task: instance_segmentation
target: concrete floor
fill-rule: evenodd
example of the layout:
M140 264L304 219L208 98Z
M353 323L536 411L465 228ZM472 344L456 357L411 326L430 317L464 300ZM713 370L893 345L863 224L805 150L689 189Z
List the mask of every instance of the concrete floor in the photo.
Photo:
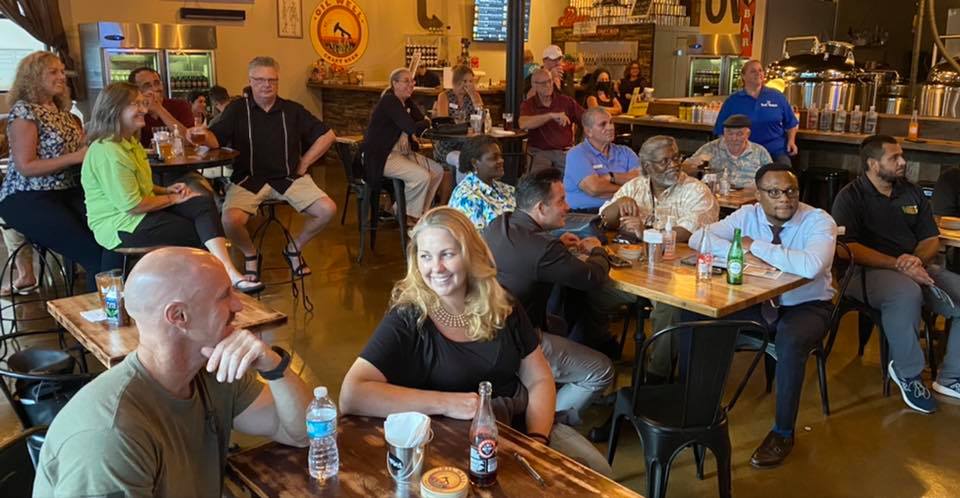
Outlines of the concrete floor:
M821 413L814 361L810 359L798 423L797 445L783 467L761 472L749 466L749 457L773 424L774 396L765 392L762 371L757 372L730 416L731 437L734 451L733 490L737 497L960 497L960 404L937 397L941 407L935 415L923 415L905 408L897 390L887 399L881 395L878 342L874 336L862 359L856 356L855 317L848 314L828 366L832 416L826 417ZM381 230L376 254L369 254L361 267L354 262L358 240L354 206L351 202L345 227L334 221L320 239L305 249L305 256L314 272L307 280L310 297L317 307L312 316L304 316L303 309L294 309L288 287L272 286L263 296L268 304L291 315L289 323L266 338L295 352L294 366L311 385L327 385L336 396L342 379L384 313L390 288L404 271L396 230ZM717 484L714 460L708 456L705 480L696 480L691 451L679 455L671 472L667 495L674 497L717 496ZM645 493L645 477L641 445L629 425L624 431L614 465L615 478L638 493ZM332 165L315 173L320 186L332 194L339 205L342 201L343 184L341 169ZM0 404L0 439L5 439L20 429L7 403ZM617 384L626 385L634 348L628 346ZM609 408L593 407L583 429L609 414ZM278 244L266 254L266 266L283 265ZM746 367L748 355L740 353L731 379L739 379ZM254 441L242 437L237 440L244 446ZM283 272L272 273L279 280Z

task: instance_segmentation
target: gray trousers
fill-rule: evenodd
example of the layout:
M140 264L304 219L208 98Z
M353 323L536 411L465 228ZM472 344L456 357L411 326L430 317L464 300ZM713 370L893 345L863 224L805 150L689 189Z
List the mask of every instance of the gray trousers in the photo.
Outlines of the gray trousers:
M547 168L552 167L559 169L563 173L565 169L566 150L545 150L532 147L528 147L528 152L532 157L528 171L534 173Z
M542 333L541 348L549 364L556 383L562 386L557 393L556 402L556 410L558 414L558 421L570 425L579 425L581 411L590 405L594 398L599 395L613 382L615 373L611 360L598 351L555 334Z
M925 365L925 359L917 336L921 313L921 306L925 304L937 313L949 318L960 318L960 307L952 306L936 298L929 288L918 284L904 274L893 270L871 268L865 270L867 299L871 306L881 311L882 323L889 346L890 355L897 373L902 378L912 378L920 375ZM952 324L948 343L940 374L940 379L960 379L960 320L955 319ZM937 286L949 294L954 303L960 303L960 276L936 265L931 265L926 269ZM863 301L860 270L853 276L846 294Z

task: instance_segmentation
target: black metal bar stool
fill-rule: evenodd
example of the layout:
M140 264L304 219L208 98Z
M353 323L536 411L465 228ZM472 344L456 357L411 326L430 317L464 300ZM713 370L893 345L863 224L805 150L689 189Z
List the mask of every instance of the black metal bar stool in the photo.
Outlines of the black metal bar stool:
M259 207L260 214L266 218L254 231L251 238L257 248L257 253L262 255L267 233L272 225L278 227L284 238L284 252L287 247L294 247L296 253L301 252L288 228L279 218L277 214L277 207L287 203L281 200L266 200ZM313 312L314 306L307 293L304 281L306 275L297 272L287 259L286 263L290 273L290 280L269 283L270 285L279 284L290 284L291 292L294 303L301 302L306 312ZM264 267L260 270L279 270L283 267ZM262 278L263 283L267 284ZM288 257L283 255L284 259ZM301 263L303 262L301 254Z

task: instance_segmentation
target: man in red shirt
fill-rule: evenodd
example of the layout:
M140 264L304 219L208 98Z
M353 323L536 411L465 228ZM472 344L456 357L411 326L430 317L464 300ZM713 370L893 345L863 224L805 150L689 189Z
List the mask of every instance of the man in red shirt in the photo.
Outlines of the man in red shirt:
M142 146L149 147L154 127L168 127L172 133L176 126L181 127L181 131L186 139L186 130L194 126L194 119L190 104L183 100L165 98L164 87L159 74L150 67L141 67L131 71L127 81L137 86L140 90L149 100L149 108L148 113L145 117L145 125L142 129L140 138Z
M540 68L531 75L532 86L536 93L522 103L520 109L519 126L528 131L528 151L533 156L530 171L534 172L551 166L564 171L566 151L573 146L574 140L575 123L580 123L584 111L576 101L568 96L556 93L550 71Z

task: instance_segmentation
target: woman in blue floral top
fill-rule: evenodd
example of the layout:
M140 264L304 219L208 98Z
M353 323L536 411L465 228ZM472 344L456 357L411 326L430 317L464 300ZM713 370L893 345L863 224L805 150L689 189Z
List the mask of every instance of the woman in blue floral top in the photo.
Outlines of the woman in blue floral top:
M480 136L466 142L459 157L459 172L467 174L454 190L449 201L449 205L465 214L479 231L499 215L516 210L515 188L498 180L504 175L504 160L499 146L495 140L488 136Z
M63 63L51 52L39 51L26 56L18 66L16 76L8 97L12 105L9 115L7 132L11 149L11 161L0 191L0 214L7 224L24 235L27 239L82 265L86 272L88 289L95 289L95 274L101 271L104 263L112 267L117 260L114 254L101 248L86 223L83 192L79 182L80 167L86 152L82 127L77 118L70 114L71 101Z

